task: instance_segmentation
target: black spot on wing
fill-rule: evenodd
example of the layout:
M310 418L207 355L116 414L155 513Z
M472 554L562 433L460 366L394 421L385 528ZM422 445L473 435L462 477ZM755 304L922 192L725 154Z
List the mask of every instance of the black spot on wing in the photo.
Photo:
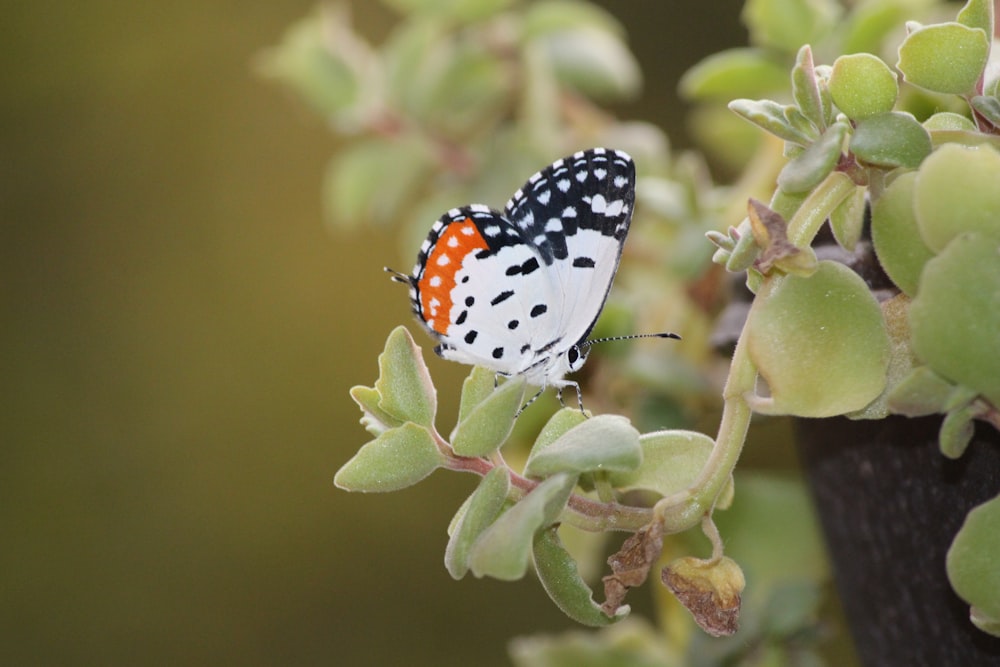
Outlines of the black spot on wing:
M529 315L533 318L537 317L545 313L548 309L545 304L537 304L532 308Z
M578 268L595 268L595 262L592 258L586 257L577 257L572 261L572 266Z
M514 295L514 290L505 290L492 299L489 303L493 306L496 306L509 298Z

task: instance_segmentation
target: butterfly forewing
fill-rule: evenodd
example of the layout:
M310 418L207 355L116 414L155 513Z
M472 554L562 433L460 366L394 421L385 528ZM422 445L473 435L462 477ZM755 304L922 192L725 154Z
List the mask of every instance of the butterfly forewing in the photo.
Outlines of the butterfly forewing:
M523 229L548 264L546 275L552 283L552 305L559 314L557 329L564 339L559 348L564 350L584 339L592 329L603 307L616 272L632 215L635 178L634 164L628 155L620 151L593 149L560 160L533 176L506 206L505 213L516 227Z

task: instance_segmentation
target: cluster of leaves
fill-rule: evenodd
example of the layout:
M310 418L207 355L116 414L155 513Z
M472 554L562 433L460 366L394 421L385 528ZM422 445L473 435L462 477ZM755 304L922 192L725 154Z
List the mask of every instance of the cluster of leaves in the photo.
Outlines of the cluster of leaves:
M726 509L732 501L734 488L730 477L716 495L706 494L700 478L712 465L714 442L703 434L681 429L640 434L623 416L590 416L568 407L555 413L538 435L520 473L507 464L499 450L509 439L526 390L523 380L508 380L497 386L494 373L476 367L464 382L457 424L446 439L436 430L437 394L417 345L403 326L389 336L379 360L379 376L373 387L355 386L350 393L363 411L362 423L374 438L336 473L336 486L355 492L388 492L414 485L438 469L472 473L483 477L450 523L444 565L455 580L471 574L515 581L533 570L551 600L570 618L588 627L617 626L631 611L623 601L628 590L643 583L654 566L659 566L663 590L686 608L710 636L729 637L742 621L740 640L709 647L697 637L670 643L640 621L628 620L620 630L610 630L586 650L594 659L653 660L652 664L689 664L687 655L713 655L721 662L745 654L748 646L770 646L772 651L809 631L819 599L816 582L825 576L820 543L800 484L763 478L744 478L740 509L724 520L729 538L740 544L762 588L752 594L749 613L741 617L745 580L741 566L721 553L721 540L707 508ZM604 602L599 604L561 536L573 527L587 531L628 531L632 534L608 560L611 572L604 577ZM522 665L576 664L581 638L571 635L560 639L524 640L512 647L513 658ZM708 560L681 555L664 560L664 538L700 524L714 552ZM674 542L666 551L680 553L705 547L689 538ZM778 558L758 539L777 530L767 544L789 543ZM811 649L799 645L793 652L811 655ZM647 500L640 505L622 501L629 498ZM621 637L630 637L627 648L617 644Z
M391 491L410 486L439 468L476 473L484 477L451 522L445 560L449 573L458 580L470 572L503 580L522 579L532 564L549 596L569 616L584 625L603 626L624 618L630 609L621 603L628 589L642 583L661 550L665 524L656 520L654 509L618 503L619 494L642 490L667 498L687 492L702 471L713 448L713 440L699 433L676 430L640 435L624 416L589 416L568 407L554 414L538 435L520 475L506 465L499 451L513 430L515 418L525 399L524 379L508 380L494 390L495 374L476 367L463 385L458 422L447 441L435 429L437 395L419 350L404 327L393 331L379 360L380 374L374 387L355 387L351 394L364 412L363 423L374 437L336 475L335 484L349 491ZM555 530L561 522L591 531L614 530L636 531L610 562L613 573L605 578L606 602L598 606ZM700 591L719 591L722 606L737 610L743 576L732 562L718 557L714 561L678 562L670 570L672 588L692 587ZM688 512L674 531L686 530L702 521L700 512ZM578 486L597 491L598 498L573 492ZM730 485L719 503L727 506L732 494Z
M909 23L895 65L905 87L952 99L945 107L965 106L965 115L944 110L919 121L909 109L893 67L869 52L839 56L831 66L815 66L810 46L800 48L792 72L792 101L737 99L729 108L782 141L787 161L776 177L778 187L767 205L753 201L741 226L709 235L719 248L715 259L732 271L747 271L754 298L740 341L746 356L735 356L734 365L746 362L767 382L768 394L763 397L751 382L731 387L755 412L810 417L944 414L939 441L944 455L959 458L972 438L975 419L1000 427L1000 360L996 356L1000 318L1000 122L999 81L987 73L994 25L993 2L969 0L953 21L928 25ZM982 587L983 580L998 581L1000 570L968 554L996 553L997 537L981 526L1000 521L999 498L976 509L980 518L967 524L949 558L949 574L956 589L973 607L972 617L981 629L996 634L1000 628L1000 586ZM844 263L818 258L814 240L826 220L840 249L854 260L875 262L892 282L881 294ZM869 206L871 241L863 237Z

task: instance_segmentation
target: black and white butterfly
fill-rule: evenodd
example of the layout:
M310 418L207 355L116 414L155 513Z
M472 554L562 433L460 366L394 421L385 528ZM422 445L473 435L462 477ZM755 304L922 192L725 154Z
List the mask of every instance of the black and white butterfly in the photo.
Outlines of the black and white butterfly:
M582 407L579 385L564 377L584 365L592 341L586 340L603 308L616 273L629 229L635 201L635 166L630 156L622 151L594 147L559 160L532 176L512 197L502 212L477 204L452 209L435 222L421 247L411 276L395 273L395 280L409 284L412 309L431 334L440 341L434 351L445 359L486 367L503 376L524 376L528 383L538 387L575 388ZM674 334L653 334L659 337L678 337Z

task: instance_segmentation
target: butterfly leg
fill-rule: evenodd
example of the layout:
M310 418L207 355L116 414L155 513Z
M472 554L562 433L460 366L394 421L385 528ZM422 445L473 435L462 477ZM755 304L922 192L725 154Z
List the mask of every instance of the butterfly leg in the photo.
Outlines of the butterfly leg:
M582 392L578 383L571 381L566 381L557 389L557 396L563 408L567 407L563 401L562 392L564 388L571 386L575 389L577 396L579 409L584 416L587 416L582 400Z
M546 387L541 387L539 391L530 398L518 411L515 415L515 419L518 416L540 396L544 391Z

